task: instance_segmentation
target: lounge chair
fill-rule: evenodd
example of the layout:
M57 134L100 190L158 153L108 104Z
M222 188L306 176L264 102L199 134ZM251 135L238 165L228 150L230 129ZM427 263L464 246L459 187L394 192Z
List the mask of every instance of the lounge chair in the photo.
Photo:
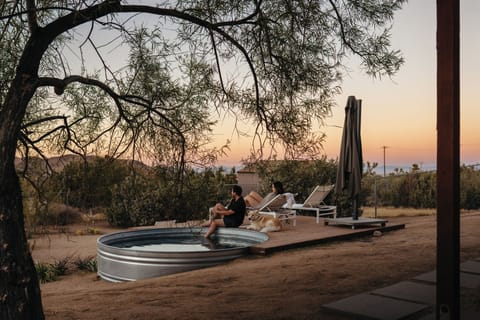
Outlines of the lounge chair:
M261 209L270 203L277 195L273 193L269 193L269 194L262 198L259 194L253 191L250 194L245 197L244 198L247 205L247 209L250 210L257 210Z
M291 205L289 205L289 200L288 202L289 194L279 194L269 201L264 205L260 208L258 210L260 214L265 214L272 215L279 218L279 219L288 222L293 221L293 226L296 226L296 211L291 208Z
M292 207L293 210L298 210L315 211L316 215L316 222L318 225L320 216L333 216L335 219L337 214L336 206L330 206L325 204L324 200L330 192L334 187L334 185L325 185L323 186L317 185L312 192L302 204L293 204Z

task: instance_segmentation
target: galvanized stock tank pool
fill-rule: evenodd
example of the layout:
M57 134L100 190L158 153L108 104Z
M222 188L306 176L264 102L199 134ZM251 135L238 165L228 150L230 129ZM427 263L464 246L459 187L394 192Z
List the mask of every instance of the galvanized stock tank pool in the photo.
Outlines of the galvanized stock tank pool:
M248 253L248 247L268 240L268 236L263 233L237 228L218 228L210 241L203 238L207 228L161 228L138 230L114 233L102 236L97 241L97 258L98 274L102 279L113 282L132 281L160 276L213 266L235 259Z

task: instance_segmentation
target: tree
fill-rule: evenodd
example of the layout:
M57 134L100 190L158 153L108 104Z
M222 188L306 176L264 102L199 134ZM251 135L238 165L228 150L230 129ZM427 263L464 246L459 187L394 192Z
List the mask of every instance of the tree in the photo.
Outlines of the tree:
M43 319L39 285L25 235L21 191L14 165L16 153L26 158L33 153L45 156L50 152L67 151L84 155L98 151L113 157L128 152L132 155L147 154L159 141L167 147L171 157L179 159L177 174L181 180L188 154L202 151L212 124L208 113L232 113L240 118L250 119L256 124L254 144L259 158L266 143L279 143L293 154L316 136L311 133L315 119L322 121L329 113L333 97L340 89L344 58L351 54L357 55L366 72L373 76L389 76L394 74L403 62L399 52L389 49L389 24L395 12L406 0L331 0L327 1L289 0L191 0L151 1L152 5L138 5L116 0L17 0L0 3L0 95L0 318L5 319ZM110 62L127 44L130 48L122 68L115 68ZM142 25L147 15L153 18L150 25ZM244 67L232 68L237 60ZM320 148L320 144L309 144L314 150ZM94 70L86 70L93 65L99 66Z
M58 190L63 203L77 208L88 209L99 207L104 208L110 206L112 198L111 187L120 183L126 178L130 171L127 162L109 158L92 157L85 161L80 161L80 158L67 164L59 174L52 175L49 188L54 190Z

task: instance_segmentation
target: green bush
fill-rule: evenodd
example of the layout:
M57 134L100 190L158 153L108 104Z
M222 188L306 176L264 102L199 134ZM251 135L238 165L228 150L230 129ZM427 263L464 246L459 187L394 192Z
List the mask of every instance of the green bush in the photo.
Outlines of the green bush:
M51 200L45 201L34 195L33 189L23 184L27 231L37 225L55 224L60 225L78 221L79 211L68 205L58 204L56 193L60 194L66 203L92 208L105 206L108 221L111 225L121 227L152 225L157 221L168 220L186 221L206 218L209 207L218 202L225 203L230 199L230 187L237 182L235 170L227 172L222 168L208 168L200 171L189 168L182 170L181 175L175 167L162 166L141 170L131 170L125 166L125 162L104 158L96 158L87 163L73 162L65 168L64 172L53 176L44 193ZM436 172L422 172L417 164L408 171L396 170L387 177L377 176L374 171L375 166L368 163L362 182L362 190L359 198L361 206L385 206L423 208L436 208ZM276 180L283 182L285 191L295 193L297 202L303 202L316 185L335 184L337 169L337 161L325 157L317 160L303 161L263 161L253 164L262 181L257 191L264 195L271 191L271 183ZM461 166L460 206L465 209L480 209L480 172L473 167ZM332 191L324 201L328 204L337 205L338 216L350 216L352 211L352 201L344 194L337 195Z
M217 170L209 169L199 172L192 170L187 171L183 177L183 185L180 189L174 172L165 168L157 168L156 174L148 179L140 177L130 177L112 189L112 204L107 210L107 217L110 224L122 227L152 225L157 221L170 220L184 221L205 218L208 211L208 207L217 202L225 203L230 197L229 188L237 182L235 172L227 174L221 168Z
M300 204L308 197L317 185L324 185L335 184L337 172L337 161L324 157L318 160L300 161L291 160L287 161L269 161L261 162L255 165L257 174L258 173L262 183L258 191L263 195L265 195L271 192L271 183L274 181L281 181L286 192L290 192L295 194L295 201ZM351 215L353 208L353 202L344 194L337 195L333 190L324 200L325 204L337 205L337 213L339 217ZM363 203L366 196L364 191L360 196L360 203ZM308 215L308 212L301 213Z
M372 175L364 178L362 182L362 188L369 192L365 202L368 205L386 206L420 208L436 208L436 171L420 171L414 164L411 170L407 172L400 170L386 177L381 177L376 175ZM460 171L460 209L480 209L480 171L471 166L461 166Z
M259 175L261 182L259 192L264 195L271 192L271 183L274 181L281 181L286 192L291 192L297 194L296 199L297 202L303 202L308 196L316 185L321 185L334 184L336 180L337 162L333 160L327 160L325 157L319 160L301 161L290 160L280 161L264 161L255 165L256 171ZM335 196L332 192L326 200L330 200Z
M50 182L51 188L59 190L63 203L80 208L108 207L112 200L111 187L123 181L128 174L129 170L126 162L109 158L94 157L87 160L89 161L73 161L67 164L61 172L52 176Z
M122 182L112 187L112 200L111 205L107 208L106 212L107 220L110 225L121 227L129 227L134 225L130 215L133 209L133 204L136 198L136 194L142 191L138 190L141 187L137 184L135 188L134 185L131 181L132 177L129 177Z
M480 171L476 170L472 167L462 166L461 169L460 183L461 183L460 193L461 201L461 208L468 209L480 209Z

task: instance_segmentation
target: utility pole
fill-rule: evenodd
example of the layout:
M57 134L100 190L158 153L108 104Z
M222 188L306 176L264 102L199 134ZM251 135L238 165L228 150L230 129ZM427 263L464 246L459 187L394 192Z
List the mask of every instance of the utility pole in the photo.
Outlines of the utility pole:
M386 149L390 147L387 146L383 146L380 148L383 148L383 162L384 172L383 176L385 177L386 175Z

